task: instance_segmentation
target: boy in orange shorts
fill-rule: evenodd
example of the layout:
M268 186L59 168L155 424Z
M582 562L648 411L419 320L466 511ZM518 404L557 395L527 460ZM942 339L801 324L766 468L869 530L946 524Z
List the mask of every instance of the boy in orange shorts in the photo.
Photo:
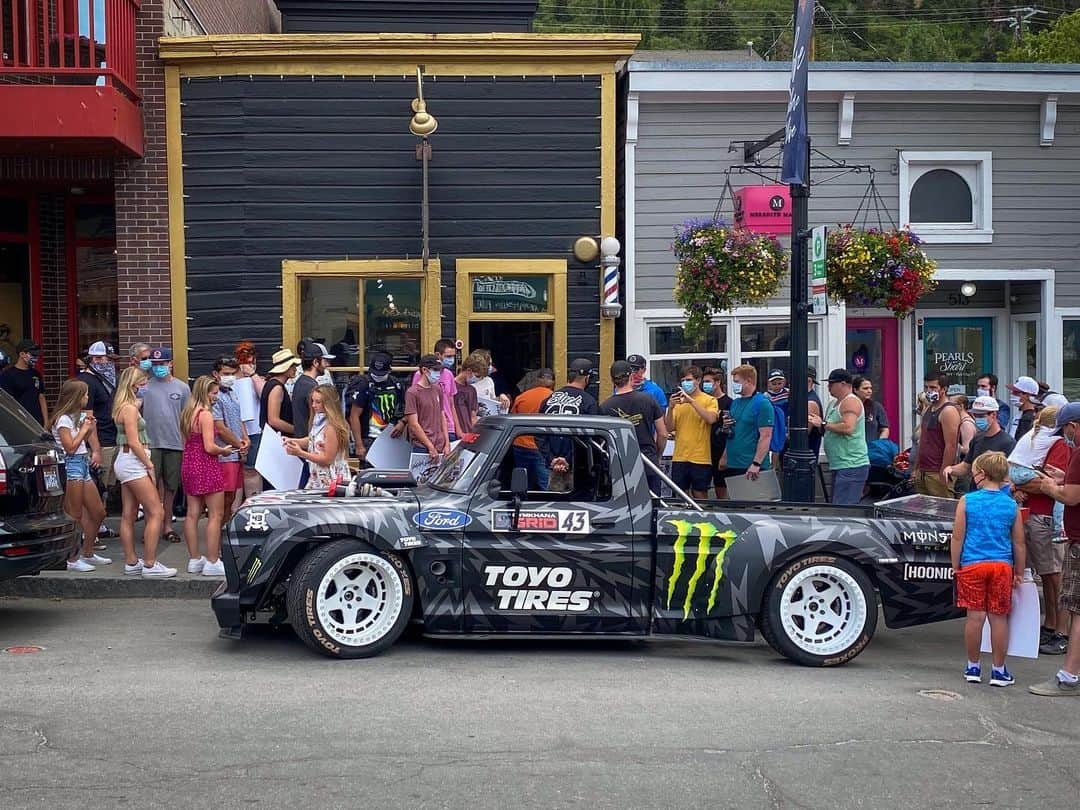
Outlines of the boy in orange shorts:
M967 682L981 683L980 649L984 622L989 619L991 635L992 667L990 685L1004 687L1015 683L1005 662L1008 643L1008 623L1013 585L1021 583L1025 562L1025 549L1023 526L1017 504L1002 488L1008 474L1008 460L1002 452L987 452L978 457L972 466L972 477L977 489L961 498L957 506L951 544L952 562L957 593L957 606L968 611L964 632L967 660L964 676Z

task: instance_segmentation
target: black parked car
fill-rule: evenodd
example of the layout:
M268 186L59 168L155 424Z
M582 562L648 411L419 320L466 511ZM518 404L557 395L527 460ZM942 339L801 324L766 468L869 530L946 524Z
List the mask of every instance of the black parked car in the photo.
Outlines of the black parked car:
M78 542L76 523L64 513L62 505L66 473L63 454L52 437L6 392L0 390L0 581L37 572L63 563L70 556Z

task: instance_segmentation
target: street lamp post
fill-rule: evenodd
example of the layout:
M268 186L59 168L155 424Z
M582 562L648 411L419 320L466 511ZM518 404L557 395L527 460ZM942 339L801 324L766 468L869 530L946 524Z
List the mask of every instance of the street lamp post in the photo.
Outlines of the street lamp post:
M430 258L429 241L429 164L431 156L431 147L428 137L436 131L438 124L437 120L427 112L426 103L423 97L422 76L422 66L417 66L417 97L412 100L413 115L409 125L410 132L421 139L416 147L416 156L422 166L422 269L427 272Z

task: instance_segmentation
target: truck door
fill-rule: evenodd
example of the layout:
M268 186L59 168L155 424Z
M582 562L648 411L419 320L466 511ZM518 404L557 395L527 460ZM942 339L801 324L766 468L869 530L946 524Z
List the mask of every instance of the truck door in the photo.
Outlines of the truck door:
M520 428L513 436L536 439L570 464L566 474L553 474L545 487L528 491L516 511L510 483L515 466L525 467L533 460L528 447L507 446L491 467L486 481L475 489L469 511L472 521L466 526L462 571L466 633L586 633L643 634L647 617L637 606L645 600L634 590L649 587L648 559L635 561L634 526L621 460L611 436L601 431L592 433ZM646 570L636 573L635 562ZM536 481L535 469L529 478Z

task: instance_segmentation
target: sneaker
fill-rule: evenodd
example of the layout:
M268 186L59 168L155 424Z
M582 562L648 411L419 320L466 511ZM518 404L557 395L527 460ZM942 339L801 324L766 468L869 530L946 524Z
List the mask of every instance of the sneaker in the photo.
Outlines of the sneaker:
M1042 654L1055 655L1061 655L1066 653L1068 649L1068 636L1060 633L1054 633L1050 639L1040 644L1039 651Z
M94 565L90 564L85 559L81 558L74 561L67 561L67 570L70 572L90 572L96 570Z
M212 563L208 561L206 562L201 572L203 576L212 577L225 577L225 571L223 563L220 559L216 562Z
M1040 645L1047 644L1057 632L1052 628L1048 628L1044 626L1040 626Z
M990 686L1001 687L1009 686L1015 683L1015 678L1008 672L1007 668L1000 670L993 668L990 682Z
M107 525L103 523L98 532L98 537L103 539L116 538L120 536Z
M1055 697L1056 696L1080 696L1080 682L1074 682L1072 683L1061 681L1055 673L1048 681L1030 686L1029 687L1029 692L1034 695Z
M190 574L198 574L203 572L205 566L208 564L204 556L196 559L189 559L187 566L187 572Z
M964 674L965 681L972 683L981 683L981 666L978 665L974 666L966 666Z
M96 553L90 556L83 556L81 560L93 565L109 565L112 563L112 559L101 556Z
M151 567L144 566L141 572L142 578L162 579L175 577L177 573L177 569L164 566L159 560Z
M144 519L144 511L142 507L140 506L137 513L136 521L139 521Z
M144 562L140 557L135 564L125 564L124 569L124 575L141 575L144 568Z
M107 545L104 541L100 540L95 540L93 544L93 548L95 552L107 550Z

